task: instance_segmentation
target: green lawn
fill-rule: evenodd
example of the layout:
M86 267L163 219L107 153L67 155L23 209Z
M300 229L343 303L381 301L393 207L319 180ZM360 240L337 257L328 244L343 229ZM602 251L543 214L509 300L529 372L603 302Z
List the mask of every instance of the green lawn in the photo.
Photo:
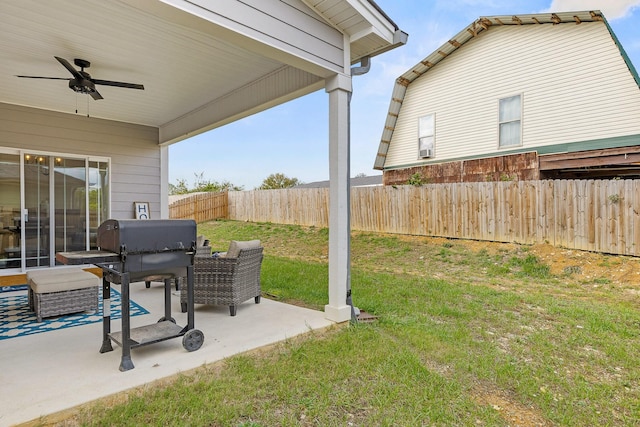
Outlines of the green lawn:
M526 246L485 244L479 251L471 249L462 241L354 233L352 244L352 286L355 305L380 317L377 321L311 333L263 351L232 357L219 364L177 378L173 383L130 395L128 401L116 406L100 402L66 421L64 425L247 426L498 426L505 425L640 426L640 300L629 297L628 289L607 285L607 277L579 278L572 270L556 276ZM230 240L261 239L266 250L262 274L263 296L319 309L327 303L327 230L283 225L218 221L199 225L199 232L206 235L215 249L225 250ZM605 257L607 263L615 262L615 257Z

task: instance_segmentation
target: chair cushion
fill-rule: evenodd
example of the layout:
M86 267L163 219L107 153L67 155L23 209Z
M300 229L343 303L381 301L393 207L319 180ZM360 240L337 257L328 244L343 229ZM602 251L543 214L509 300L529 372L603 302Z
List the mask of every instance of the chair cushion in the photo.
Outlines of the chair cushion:
M232 240L230 244L229 248L225 256L227 258L237 258L241 250L246 249L251 249L260 247L261 244L260 240L242 241L238 241Z

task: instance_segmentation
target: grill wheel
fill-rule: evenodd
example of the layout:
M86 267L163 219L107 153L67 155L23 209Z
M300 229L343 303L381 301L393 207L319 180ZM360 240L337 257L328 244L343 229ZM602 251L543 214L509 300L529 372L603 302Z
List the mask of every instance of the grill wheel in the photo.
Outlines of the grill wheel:
M202 346L204 339L204 334L200 330L196 329L192 329L185 333L183 337L182 343L184 348L189 352L197 350Z

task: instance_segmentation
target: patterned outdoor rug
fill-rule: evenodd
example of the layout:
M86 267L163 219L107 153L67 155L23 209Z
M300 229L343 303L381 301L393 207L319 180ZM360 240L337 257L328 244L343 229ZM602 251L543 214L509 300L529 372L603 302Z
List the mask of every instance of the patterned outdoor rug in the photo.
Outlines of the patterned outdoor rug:
M27 285L26 284L24 285L14 285L4 286L0 286L0 293L5 292L12 292L20 290L25 290L27 289Z
M77 326L89 324L102 321L102 295L99 293L99 308L95 313L83 313L47 318L41 322L37 322L35 313L29 310L27 292L14 295L0 295L0 340ZM120 295L118 291L111 289L111 319L121 319ZM134 301L130 301L130 317L150 313Z

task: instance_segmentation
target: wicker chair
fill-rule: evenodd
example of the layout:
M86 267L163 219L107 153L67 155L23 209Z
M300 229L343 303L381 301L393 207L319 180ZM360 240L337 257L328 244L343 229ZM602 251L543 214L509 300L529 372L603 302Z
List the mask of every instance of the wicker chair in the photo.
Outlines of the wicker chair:
M257 247L248 249L240 249L237 257L233 258L228 256L210 257L195 257L194 262L194 302L198 304L223 305L229 306L231 316L235 316L238 305L253 297L256 304L260 303L261 292L260 279L260 273L263 256L263 247ZM181 286L180 300L182 313L187 311L187 286Z

